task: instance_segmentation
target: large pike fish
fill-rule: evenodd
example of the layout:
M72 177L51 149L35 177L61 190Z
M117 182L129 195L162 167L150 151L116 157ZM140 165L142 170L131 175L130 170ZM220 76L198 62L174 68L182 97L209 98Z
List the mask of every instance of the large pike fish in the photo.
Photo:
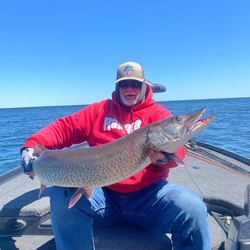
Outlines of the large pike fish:
M33 155L38 157L33 164L33 172L41 182L41 193L45 186L80 187L73 196L69 206L72 207L77 201L83 192L90 199L93 188L107 186L121 181L134 175L150 164L149 153L151 149L168 153L174 153L181 146L204 129L215 119L215 114L205 119L200 119L205 112L206 108L204 108L184 115L176 116L152 123L137 130L115 141L101 146L91 147L70 148L59 150L48 150L42 146L37 144ZM170 156L180 165L184 164L182 160L176 156Z

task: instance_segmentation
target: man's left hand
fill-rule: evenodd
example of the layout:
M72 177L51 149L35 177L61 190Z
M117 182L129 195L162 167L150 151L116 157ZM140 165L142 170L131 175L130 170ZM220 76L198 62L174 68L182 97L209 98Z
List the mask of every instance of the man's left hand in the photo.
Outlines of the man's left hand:
M167 163L172 160L168 155L169 155L168 153L160 152L161 151L150 150L150 159L151 163L152 163L156 165L162 165Z
M153 150L150 150L150 160L153 164L157 164L159 161L164 159L165 157L165 156L162 152Z

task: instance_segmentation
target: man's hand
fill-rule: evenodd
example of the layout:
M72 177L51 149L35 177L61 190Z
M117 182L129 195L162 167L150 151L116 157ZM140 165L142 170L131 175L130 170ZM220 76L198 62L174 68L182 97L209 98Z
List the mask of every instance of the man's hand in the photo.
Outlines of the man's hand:
M152 150L150 150L150 160L153 164L158 165L162 165L167 163L172 160L172 157L170 157L170 154L164 152Z
M165 158L165 156L162 152L153 150L150 150L150 160L153 164L157 164L159 160L161 160Z
M33 153L34 149L32 148L26 148L22 150L21 165L22 168L24 173L28 175L33 179L32 177L36 174L33 173L32 165L34 161L37 157L33 156Z

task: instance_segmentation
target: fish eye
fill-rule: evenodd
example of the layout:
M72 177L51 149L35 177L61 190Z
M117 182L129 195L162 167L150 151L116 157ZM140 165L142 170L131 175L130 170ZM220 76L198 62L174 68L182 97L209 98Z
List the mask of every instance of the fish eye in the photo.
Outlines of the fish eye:
M181 122L182 121L182 117L178 116L175 118L176 122Z

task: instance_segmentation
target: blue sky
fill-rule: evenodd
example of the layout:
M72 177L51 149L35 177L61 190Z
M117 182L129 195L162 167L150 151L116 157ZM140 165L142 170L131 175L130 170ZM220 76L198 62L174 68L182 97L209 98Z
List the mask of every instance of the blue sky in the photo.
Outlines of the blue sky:
M152 82L165 84L167 92L153 95L156 101L238 97L250 97L250 0L234 0L205 1L195 0L171 0L107 1L95 0L89 1L77 0L73 1L55 0L16 0L0 1L0 108L17 107L88 104L110 98L115 86L116 70L119 65L128 61L134 61L140 63L144 70L146 79Z

